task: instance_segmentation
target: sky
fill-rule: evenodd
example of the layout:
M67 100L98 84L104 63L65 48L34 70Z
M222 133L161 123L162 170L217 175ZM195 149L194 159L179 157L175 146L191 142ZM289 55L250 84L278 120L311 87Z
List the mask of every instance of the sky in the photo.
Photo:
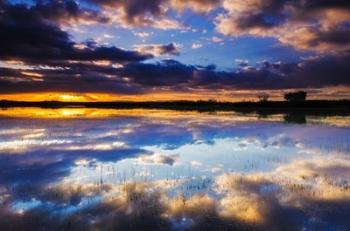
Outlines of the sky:
M346 0L208 0L58 0L48 1L0 0L0 99L19 100L103 101L116 100L155 100L210 99L236 101L254 100L263 92L269 94L271 99L282 99L284 92L306 90L311 99L350 99L350 2Z

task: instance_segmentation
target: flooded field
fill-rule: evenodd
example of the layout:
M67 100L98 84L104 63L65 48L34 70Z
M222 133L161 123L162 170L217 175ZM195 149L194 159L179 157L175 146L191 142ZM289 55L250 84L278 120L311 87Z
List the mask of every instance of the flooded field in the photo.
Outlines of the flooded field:
M261 116L252 114L245 115L231 112L219 113L207 113L146 110L58 109L15 108L0 111L0 230L224 230L289 230L346 231L350 229L350 117L309 117L293 119L288 115Z

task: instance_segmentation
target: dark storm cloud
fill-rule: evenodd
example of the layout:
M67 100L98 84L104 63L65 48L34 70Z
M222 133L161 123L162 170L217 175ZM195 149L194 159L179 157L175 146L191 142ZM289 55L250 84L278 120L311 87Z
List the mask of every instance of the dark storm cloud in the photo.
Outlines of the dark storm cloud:
M2 77L6 77L21 76L21 74L18 70L10 68L4 68L0 67L0 74L1 74L0 76Z
M278 26L285 23L285 19L301 20L305 20L305 18L315 16L314 13L321 10L337 9L346 10L350 10L350 5L349 1L343 0L336 1L320 0L309 0L305 1L301 0L294 1L288 0L278 0L256 1L250 0L245 3L241 3L242 7L242 13L240 19L241 19L238 23L242 25L242 28L247 27L267 27ZM287 8L290 7L293 11ZM248 5L245 8L244 5Z
M54 70L48 69L31 71L29 72L38 73L43 77L34 79L29 76L23 75L19 69L15 78L10 74L13 69L4 69L0 70L0 93L39 92L55 91L84 92L109 93L132 94L138 94L143 92L143 88L139 88L132 85L128 84L118 77L115 69L104 68L87 65L74 65L66 69L60 69ZM107 74L113 71L113 75Z
M117 69L110 66L99 66L89 62L87 63L81 63L64 63L65 68L49 69L42 69L39 67L34 70L20 70L22 69L15 70L11 68L4 68L0 69L0 93L27 92L63 91L78 92L92 92L111 93L134 94L141 93L141 89L126 84L117 74ZM32 81L31 72L43 76ZM59 62L57 63L60 65L63 63ZM51 64L57 64L55 62ZM26 73L27 75L21 74Z
M162 10L162 6L170 6L178 10L191 9L197 12L207 12L218 6L222 3L222 0L151 0L153 1L147 0L127 0L129 1L121 0L85 0L103 7L112 7L117 8L119 7L123 9L126 15L130 21L134 21L136 17L147 15L145 14L150 14L154 16L159 16L165 12Z
M101 6L114 7L119 7L124 8L126 12L131 21L133 19L132 18L136 16L145 14L147 12L153 15L158 15L162 12L161 8L161 4L166 1L164 0L151 0L153 1L145 0L130 0L126 1L122 0L86 0Z
M350 30L348 30L344 28L336 28L329 31L323 32L318 32L317 36L312 40L310 40L310 45L312 46L316 46L319 44L326 43L342 45L346 45L350 44Z
M196 69L195 67L189 66L173 60L166 60L162 62L154 64L136 63L130 64L121 69L119 73L123 76L126 76L132 79L132 82L140 84L146 86L171 86L177 84L185 83L192 80L193 74Z
M325 0L310 0L306 1L296 1L296 4L298 7L310 10L315 10L329 8L341 8L339 9L349 8L350 6L350 2L346 0L331 0L333 1Z
M194 12L207 13L220 6L223 0L126 0L84 0L87 2L99 7L108 13L113 19L113 16L117 16L115 21L119 24L126 27L133 26L149 26L162 29L185 29L182 25L169 16L171 11L181 12L186 9L190 9Z
M265 61L263 65L253 66L245 66L232 72L222 71L218 71L210 67L203 67L185 65L176 61L168 60L161 63L153 64L135 63L127 65L121 70L121 75L129 77L133 82L146 86L168 86L181 85L187 88L230 89L232 88L245 89L274 89L314 87L319 87L343 85L350 85L350 79L347 77L350 70L350 53L343 53L345 54L320 57L313 58L299 63L269 63ZM332 79L328 74L332 73Z
M294 85L303 84L307 87L319 87L330 86L343 85L350 86L350 80L349 76L350 70L350 52L346 52L338 55L334 55L316 58L307 60L299 64L297 71L290 73L291 81L294 81Z
M82 23L87 22L94 23L92 22L101 23L106 23L110 20L107 17L103 16L97 11L91 10L92 9L82 8L76 1L70 0L54 0L52 1L37 1L37 3L30 8L33 14L39 17L50 20L57 21L66 22L70 20L73 22L78 22Z
M61 29L59 25L64 20L86 20L97 13L91 10L84 10L73 1L62 1L42 2L29 6L2 1L0 5L0 29L2 33L0 37L0 60L5 61L16 60L32 67L28 69L22 66L14 67L1 67L0 72L0 93L57 91L113 93L126 94L138 94L163 89L177 91L190 91L194 89L278 89L350 85L348 76L350 55L348 51L329 55L323 55L297 63L271 63L266 61L256 65L245 64L232 71L219 71L212 65L206 67L184 64L174 60L165 60L155 63L141 62L154 56L169 54L176 56L179 52L179 47L176 43L147 45L135 47L137 51L128 51L115 47L106 47L100 46L91 39L83 44L78 44L71 40L69 34ZM285 24L285 19L288 15L284 14L284 10L288 4L301 11L301 2L279 1L271 1L267 4L248 6L259 9L250 14L243 3L239 6L243 7L247 20L237 21L239 31L250 27L271 28L278 28ZM316 35L306 41L307 46L321 46L325 44L349 44L350 38L347 24L343 24L328 30L316 31L311 34ZM315 7L303 16L315 15L318 17L317 11L325 9L347 9L348 5L342 1L335 1L331 4L319 0L318 6L314 0ZM123 3L134 9L128 9L131 15L138 15L141 11L134 1L113 1L117 5ZM96 4L111 5L112 1L95 1ZM148 3L143 7L150 8L156 7L157 3ZM335 11L335 19L339 19L339 12ZM297 14L293 14L299 20L304 20ZM156 14L158 10L148 10Z
M253 66L246 66L240 67L234 71L220 71L210 66L205 67L188 65L172 60L166 60L156 63L133 62L117 68L110 65L102 66L91 63L73 63L62 69L17 70L2 68L0 78L1 84L0 93L21 92L46 91L100 92L126 94L140 94L162 88L177 91L189 91L193 89L263 89L312 88L334 86L350 86L348 75L350 71L350 53L343 53L334 55L316 57L297 63L285 63L281 62L273 63L265 61ZM36 78L35 73L43 76ZM18 76L14 80L10 76Z
M151 57L151 55L147 55L132 51L126 51L116 47L83 47L81 50L76 47L77 44L70 40L69 34L62 30L52 21L46 20L58 17L59 13L48 14L45 18L37 8L43 6L37 5L30 8L24 5L18 5L2 4L0 14L0 30L3 34L0 37L0 58L4 60L19 59L26 62L44 64L47 62L60 60L64 61L71 60L87 61L96 60L107 60L119 62L141 61Z
M119 17L122 17L124 21L128 24L135 25L143 25L149 21L148 17L149 15L158 17L164 15L164 12L161 7L163 2L166 2L166 0L130 0L126 1L122 0L87 0L87 1L102 7L117 10L121 10L123 14Z
M342 51L349 48L350 42L349 33L350 29L348 25L350 18L350 6L349 1L329 1L323 0L317 1L305 1L299 0L295 1L287 0L270 0L266 1L260 0L250 0L242 2L231 0L226 0L223 5L226 13L220 14L216 20L216 29L223 34L235 36L246 35L275 37L281 42L292 46L299 49L308 49L325 52L331 50L338 51Z

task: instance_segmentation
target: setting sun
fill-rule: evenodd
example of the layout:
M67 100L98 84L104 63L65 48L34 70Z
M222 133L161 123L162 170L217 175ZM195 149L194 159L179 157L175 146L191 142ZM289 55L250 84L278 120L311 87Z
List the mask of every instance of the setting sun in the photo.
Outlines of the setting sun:
M86 97L84 96L74 95L64 94L60 94L62 95L58 95L59 100L64 101L87 101Z

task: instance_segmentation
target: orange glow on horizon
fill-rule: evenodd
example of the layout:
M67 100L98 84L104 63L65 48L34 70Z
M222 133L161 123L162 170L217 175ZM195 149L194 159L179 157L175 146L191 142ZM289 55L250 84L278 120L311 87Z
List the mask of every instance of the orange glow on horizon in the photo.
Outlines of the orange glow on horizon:
M28 101L51 101L74 102L97 102L120 101L130 101L134 102L147 101L161 101L184 100L208 100L212 99L224 101L238 101L247 100L246 96L241 97L237 96L231 96L225 93L219 94L216 92L195 92L187 93L169 92L151 93L136 95L120 95L116 94L96 93L83 93L61 92L41 92L39 93L29 93L7 94L0 94L0 100ZM252 101L255 97L251 97Z
M231 123L235 122L258 121L284 121L284 115L282 114L271 115L267 117L262 117L257 114L243 114L232 111L233 112L222 112L208 113L193 111L160 110L154 109L106 109L96 108L98 109L90 108L60 108L56 109L42 108L8 108L0 110L0 117L13 118L53 119L74 119L78 118L91 119L117 117L133 116L137 117L154 118L158 120L164 119L169 120L186 119L190 119L197 122L206 123L213 121L218 121ZM313 117L311 116L306 118L308 123L317 124L325 124L331 126L337 126L342 127L350 125L350 116Z
M211 100L236 102L243 101L258 101L258 94L265 91L269 96L269 100L283 100L283 93L298 90L308 90L306 89L267 90L263 91L257 90L239 90L235 89L229 90L202 90L192 90L189 92L157 91L141 94L124 94L92 93L61 92L42 92L22 93L0 94L0 100L27 101L52 101L75 102L97 102L120 101L129 101L133 102L150 101L163 101L186 100L190 100L194 101L201 100ZM313 89L309 89L309 93L307 99L326 99L331 100L346 99L350 99L350 95L343 92L349 92L350 88L344 87L333 87L335 88Z

